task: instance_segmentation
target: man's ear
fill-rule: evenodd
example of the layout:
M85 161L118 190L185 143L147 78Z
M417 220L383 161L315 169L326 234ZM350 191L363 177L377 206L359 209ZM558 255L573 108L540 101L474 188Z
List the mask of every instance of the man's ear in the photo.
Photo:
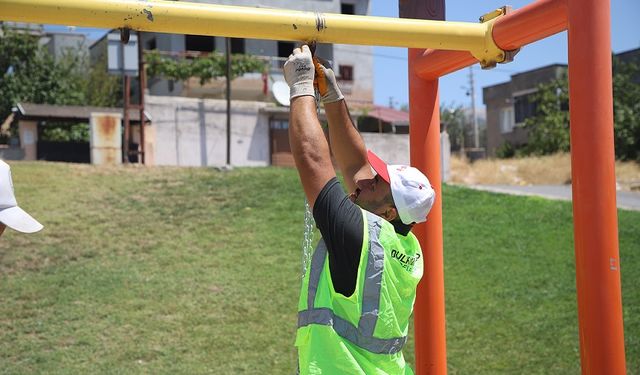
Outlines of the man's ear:
M396 208L392 206L388 206L383 213L382 217L388 221L392 221L396 219L398 216L398 212Z

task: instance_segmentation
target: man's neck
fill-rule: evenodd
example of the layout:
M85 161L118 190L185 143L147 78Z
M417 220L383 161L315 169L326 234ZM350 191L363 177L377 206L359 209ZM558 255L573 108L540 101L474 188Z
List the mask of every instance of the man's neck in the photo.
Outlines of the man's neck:
M393 225L396 232L397 233L402 235L405 236L411 231L412 227L411 225L407 225L398 220L390 223Z

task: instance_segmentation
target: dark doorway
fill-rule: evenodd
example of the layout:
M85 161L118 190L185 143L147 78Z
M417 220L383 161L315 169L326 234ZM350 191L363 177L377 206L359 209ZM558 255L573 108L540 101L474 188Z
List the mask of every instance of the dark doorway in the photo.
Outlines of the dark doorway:
M271 165L278 166L295 167L295 163L291 151L288 134L289 121L285 119L270 119L270 126L271 150Z
M37 158L39 160L80 163L90 163L89 125L85 123L47 122L41 122L38 127Z

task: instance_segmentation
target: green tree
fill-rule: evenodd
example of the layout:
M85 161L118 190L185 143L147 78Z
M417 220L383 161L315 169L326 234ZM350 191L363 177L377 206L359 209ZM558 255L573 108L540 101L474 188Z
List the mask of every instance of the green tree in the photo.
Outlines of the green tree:
M87 83L85 88L87 104L92 106L105 107L117 107L122 105L122 97L123 93L122 80L121 76L108 73L107 68L107 60L106 55L98 61L88 69L88 75L89 79L84 81Z
M0 93L0 118L5 119L10 113L13 106L17 103L23 101L52 104L81 104L85 99L82 66L79 62L80 57L70 53L65 54L59 61L55 60L44 47L39 45L37 36L17 30L10 29L3 25L0 40Z
M449 136L452 151L456 151L461 150L464 146L464 139L467 133L465 125L467 120L464 109L461 105L456 106L452 105L442 105L440 111L440 120L443 125L445 125Z
M67 49L57 60L39 43L39 36L20 30L13 29L2 25L0 37L0 106L0 123L9 116L13 107L20 102L28 102L40 104L115 106L121 101L121 77L109 75L106 70L106 59L93 66L89 66L87 55L78 48ZM86 138L83 134L81 137L72 124L63 125L60 129L48 131L61 133L52 138L68 139Z
M562 151L565 152L569 151L570 145L569 131L568 92L568 80L565 74L562 78L546 83L540 84L537 91L533 96L536 106L536 115L525 120L525 128L529 131L528 143L521 152L525 154L543 155L550 154Z
M640 162L640 67L638 59L635 63L625 63L614 57L613 64L613 69L614 73L613 80L614 120L615 143L616 157L623 160L635 160Z
M529 132L529 140L527 146L518 151L523 154L551 154L557 152L566 152L570 150L569 107L568 78L564 77L538 86L538 90L534 96L537 107L537 115L525 120L525 127ZM615 154L617 159L640 161L640 68L637 61L632 63L625 63L613 56L613 98Z

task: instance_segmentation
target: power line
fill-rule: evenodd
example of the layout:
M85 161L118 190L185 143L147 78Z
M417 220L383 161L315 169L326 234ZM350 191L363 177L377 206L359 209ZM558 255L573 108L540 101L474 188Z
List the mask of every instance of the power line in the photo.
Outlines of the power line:
M356 52L350 49L346 48L341 48L334 45L334 49L335 49L347 52L354 52L360 54L371 56L379 57L398 60L407 61L406 57L390 55L377 53L361 51Z

